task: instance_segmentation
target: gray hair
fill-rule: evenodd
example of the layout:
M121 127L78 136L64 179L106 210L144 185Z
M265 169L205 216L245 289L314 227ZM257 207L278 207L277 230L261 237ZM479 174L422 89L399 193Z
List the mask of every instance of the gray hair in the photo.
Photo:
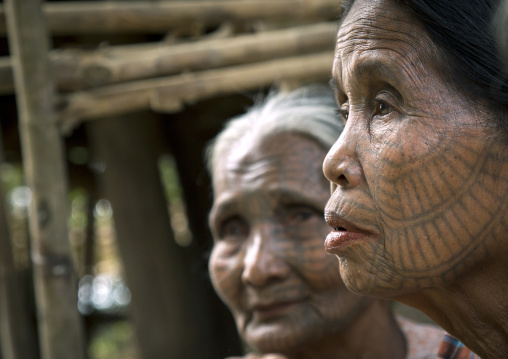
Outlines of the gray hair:
M266 99L252 107L248 112L232 119L227 122L225 127L207 147L205 155L208 169L212 179L220 162L233 146L246 136L254 136L261 138L283 133L298 133L309 137L315 140L327 150L331 147L340 135L343 129L342 121L337 116L337 105L328 86L315 84L302 87L290 92L274 92L268 95Z

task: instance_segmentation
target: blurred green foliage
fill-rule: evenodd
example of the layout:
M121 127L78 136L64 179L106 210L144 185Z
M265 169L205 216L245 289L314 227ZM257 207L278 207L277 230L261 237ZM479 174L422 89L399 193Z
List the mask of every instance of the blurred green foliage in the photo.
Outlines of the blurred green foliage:
M173 157L169 155L164 155L159 160L159 169L161 178L165 191L166 196L168 203L168 209L170 217L171 226L174 234L175 241L182 246L188 246L192 241L192 235L187 222L186 209L183 197L183 193L180 182L175 161Z
M137 350L134 332L131 324L127 321L121 321L113 324L106 325L97 330L91 341L89 348L89 359L138 359L140 356Z
M8 193L16 187L21 185L23 182L23 173L21 165L15 165L7 163L2 163L0 166L0 176L2 188L4 193Z

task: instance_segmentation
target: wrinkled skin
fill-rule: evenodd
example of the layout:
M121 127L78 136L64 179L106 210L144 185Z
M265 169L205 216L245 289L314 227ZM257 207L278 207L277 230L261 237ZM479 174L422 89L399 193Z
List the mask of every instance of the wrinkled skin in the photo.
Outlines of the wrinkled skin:
M214 176L214 203L210 216L210 225L215 241L209 267L213 284L217 292L233 313L240 334L249 345L261 353L280 353L292 358L331 358L340 352L337 346L344 349L359 350L348 346L364 346L362 337L356 334L362 325L366 336L376 319L376 315L351 325L360 312L370 314L366 308L376 302L350 293L340 279L337 260L323 250L323 241L329 229L323 218L323 210L329 196L329 184L321 173L321 164L327 151L308 138L293 134L284 134L271 139L243 138L229 153ZM346 334L336 335L346 328L356 337L354 341ZM387 317L386 309L375 310Z
M332 194L325 211L329 223L340 218L354 224L361 233L361 240L349 242L332 250L339 258L342 277L348 287L356 293L399 299L415 306L437 319L448 331L456 332L479 325L467 333L459 333L466 339L494 334L484 326L506 311L505 288L500 287L500 273L508 273L506 262L508 218L508 147L505 139L498 135L491 124L493 115L488 108L460 93L443 74L439 61L440 52L417 19L397 2L392 0L357 0L343 21L338 33L333 71L336 95L345 123L344 131L328 154L323 165L324 174L332 183ZM486 345L470 340L467 344L487 358ZM506 325L505 333L496 338L506 341ZM496 357L508 357L504 350Z
M339 30L333 72L339 105L347 118L345 130L328 154L324 163L325 176L336 185L326 211L339 214L360 225L371 235L371 239L345 247L339 254L344 279L350 288L363 294L388 294L440 285L454 279L472 266L486 260L498 248L495 239L498 234L505 234L508 224L504 222L508 201L498 200L506 197L508 188L506 178L499 179L500 169L506 171L506 146L480 122L491 115L455 90L437 71L437 50L415 19L392 1L361 1L356 2Z

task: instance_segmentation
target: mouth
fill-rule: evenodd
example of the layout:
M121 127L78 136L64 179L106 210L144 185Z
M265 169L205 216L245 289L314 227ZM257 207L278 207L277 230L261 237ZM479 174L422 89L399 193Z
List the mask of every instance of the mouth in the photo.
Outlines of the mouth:
M337 255L348 246L354 243L358 243L360 241L367 240L370 233L364 230L352 223L343 219L334 213L327 212L325 215L326 223L333 229L327 236L324 244L325 248L328 253Z
M293 301L287 301L275 302L267 304L259 304L252 307L253 317L258 321L265 321L279 317L285 315L290 308L304 301L302 300L297 300Z

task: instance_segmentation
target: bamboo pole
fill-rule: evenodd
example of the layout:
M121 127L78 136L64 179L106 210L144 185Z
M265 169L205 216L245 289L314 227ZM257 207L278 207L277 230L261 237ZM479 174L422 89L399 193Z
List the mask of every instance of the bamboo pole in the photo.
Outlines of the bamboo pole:
M287 80L307 81L328 79L331 72L333 52L329 51L321 53L296 57L274 60L253 64L166 77L108 86L91 90L72 93L62 99L66 104L59 117L64 132L68 131L80 121L122 114L145 109L151 109L161 112L179 112L185 103L189 103L219 95L230 94L270 86L275 82Z
M30 327L30 320L28 310L23 304L27 302L26 298L23 298L18 274L14 262L10 235L8 227L7 212L5 208L5 199L3 189L0 187L0 319L0 357L3 359L37 359L37 344ZM2 140L0 129L0 179L2 173L3 155Z
M48 3L44 5L44 11L47 16L50 33L57 35L80 34L135 33L164 33L171 29L182 27L187 28L190 24L209 25L217 25L225 21L280 20L301 20L336 19L339 14L340 4L339 0L231 0L210 0L206 1L156 1L115 1L93 2L68 2ZM5 34L5 10L0 6L0 33Z
M56 118L53 107L54 95L47 58L49 43L40 0L6 0L6 8L8 12L9 43L14 62L14 73L23 159L26 182L32 191L32 200L29 211L29 217L37 312L42 359L53 359L84 358L84 352L81 323L77 309L77 287L68 238L67 222L69 213L62 141L56 125Z
M142 44L131 47L128 55L118 47L109 47L91 51L75 49L62 49L49 52L56 83L61 90L76 90L153 77L169 75L185 71L200 70L256 62L271 59L305 54L333 49L337 24L333 23L322 23L254 34L175 45L166 45L162 43ZM13 89L10 58L0 58L0 93L12 93Z

